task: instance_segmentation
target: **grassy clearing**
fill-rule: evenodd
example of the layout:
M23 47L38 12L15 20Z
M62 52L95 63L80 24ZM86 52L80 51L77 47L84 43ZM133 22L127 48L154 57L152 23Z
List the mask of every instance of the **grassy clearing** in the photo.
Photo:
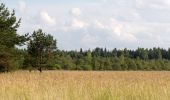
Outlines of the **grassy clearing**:
M12 73L4 74L0 74L0 99L3 100L169 100L170 96L170 72L87 72L65 71L47 71L40 74L39 72L32 72L30 73L26 71L20 71Z

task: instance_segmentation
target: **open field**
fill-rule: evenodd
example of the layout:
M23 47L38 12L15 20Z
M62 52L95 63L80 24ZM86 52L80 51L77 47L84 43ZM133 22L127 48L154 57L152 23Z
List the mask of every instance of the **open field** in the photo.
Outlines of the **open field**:
M39 72L32 72L30 73L26 71L17 71L19 72L0 74L0 99L3 100L170 100L170 72L87 72L65 71L47 71L40 74Z

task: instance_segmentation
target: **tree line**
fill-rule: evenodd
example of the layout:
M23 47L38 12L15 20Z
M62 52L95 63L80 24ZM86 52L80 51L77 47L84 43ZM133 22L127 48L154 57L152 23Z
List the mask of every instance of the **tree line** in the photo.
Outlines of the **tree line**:
M1 2L0 9L0 72L8 71L6 72L21 69L33 70L37 69L41 72L43 70L119 70L117 71L126 70L170 70L170 49L156 48L149 49L145 48L139 48L135 50L128 50L127 48L123 49L117 49L109 50L106 48L100 48L98 47L93 50L82 50L84 49L68 51L64 50L59 50L57 47L57 40L51 35L45 32L41 29L34 31L30 34L20 35L17 32L21 22L21 19L17 19L15 15L15 10L11 11ZM22 46L27 45L27 48L22 49L18 46Z
M81 48L79 51L64 51L58 50L56 53L56 68L60 69L73 70L169 70L170 68L170 53L170 49L166 50L167 49L157 48L149 49L139 48L135 50L129 50L125 48L126 49L120 50L121 49L117 50L116 48L112 50L108 50L105 48L96 48L93 50L84 50L84 52Z

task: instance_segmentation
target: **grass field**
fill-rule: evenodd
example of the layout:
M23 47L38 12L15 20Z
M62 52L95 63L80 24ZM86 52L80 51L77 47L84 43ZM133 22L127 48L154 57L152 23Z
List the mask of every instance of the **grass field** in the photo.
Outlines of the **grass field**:
M26 71L19 71L17 72L0 74L0 99L3 100L170 100L170 72L86 72L66 71L47 71L40 74L39 72L32 72L30 73Z

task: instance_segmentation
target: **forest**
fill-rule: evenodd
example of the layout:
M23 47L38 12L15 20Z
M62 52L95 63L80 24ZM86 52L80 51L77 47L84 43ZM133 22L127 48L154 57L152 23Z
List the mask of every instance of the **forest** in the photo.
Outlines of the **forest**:
M166 70L166 71L170 70L170 48L166 49L157 47L151 48L138 48L134 50L130 50L126 48L122 49L113 48L112 50L105 48L97 47L92 50L83 50L81 47L80 50L71 50L73 51L59 50L57 47L57 40L51 35L49 33L43 32L43 29L34 30L32 33L21 35L18 34L17 31L21 23L21 19L16 19L15 10L11 11L1 2L0 9L0 71L5 72L17 70L38 70L42 73L42 70L94 70L98 71L109 70L121 71L132 70L149 70L147 71L154 70ZM23 45L26 45L27 48L22 48Z

